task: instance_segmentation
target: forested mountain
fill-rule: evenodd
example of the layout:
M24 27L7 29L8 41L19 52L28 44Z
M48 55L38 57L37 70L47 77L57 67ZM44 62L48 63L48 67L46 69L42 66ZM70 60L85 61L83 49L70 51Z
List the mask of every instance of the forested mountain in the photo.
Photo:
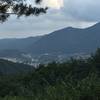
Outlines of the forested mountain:
M34 44L29 47L29 48L31 52L31 53L36 54L53 53L59 54L59 53L63 54L67 54L82 53L90 53L94 51L98 47L100 47L100 23L97 24L91 27L84 29L79 29L70 27L59 30L52 33L48 35L46 35L39 40Z
M36 55L41 55L47 54L52 55L54 54L58 56L64 54L64 55L85 54L89 54L95 51L96 49L96 48L100 47L100 23L98 23L93 26L88 28L82 29L74 28L70 27L59 30L56 31L49 34L43 36L33 37L26 38L22 39L4 39L0 40L0 57L5 56L14 57L22 55L23 53L25 54L29 54L33 56Z

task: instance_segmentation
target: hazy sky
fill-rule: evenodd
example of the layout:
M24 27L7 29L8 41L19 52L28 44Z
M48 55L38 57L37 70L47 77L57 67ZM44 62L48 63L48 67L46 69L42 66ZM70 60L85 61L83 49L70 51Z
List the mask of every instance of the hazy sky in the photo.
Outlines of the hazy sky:
M32 16L26 18L24 17L19 18L21 19L16 19L16 17L15 16L11 16L9 20L2 24L0 24L0 38L7 38L16 37L14 38L20 37L24 37L40 35L47 34L55 30L61 29L62 28L71 26L74 27L82 27L82 28L90 26L94 24L95 23L100 21L100 0L43 0L42 6L48 5L47 6L51 7L50 8L47 13L47 14L42 15L38 17ZM34 0L29 0L29 4L31 2L33 3Z

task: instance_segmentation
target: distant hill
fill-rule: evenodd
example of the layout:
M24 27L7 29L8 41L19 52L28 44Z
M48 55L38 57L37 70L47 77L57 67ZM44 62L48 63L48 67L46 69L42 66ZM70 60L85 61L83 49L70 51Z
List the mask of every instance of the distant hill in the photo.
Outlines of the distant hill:
M55 31L47 35L42 36L32 37L20 39L1 39L0 42L0 57L3 56L13 57L19 56L23 53L34 55L47 54L45 55L52 54L57 54L55 55L64 54L69 55L85 53L88 54L95 51L96 49L96 48L100 47L100 23L98 23L93 26L88 28L83 29L75 28L70 27Z
M3 49L5 50L0 50L0 55L1 59L3 57L10 57L14 58L21 57L24 52L21 51L16 49Z
M6 60L0 59L0 75L14 74L21 73L25 73L33 70L34 68L31 66L23 64L18 63L14 63L10 61Z
M56 54L65 54L82 53L90 53L96 50L96 48L100 47L100 23L97 24L91 27L85 29L81 29L75 28L70 27L59 30L44 36L34 44L29 47L27 48L29 48L31 53L34 54L43 54L47 53Z
M25 50L29 45L33 44L41 38L41 36L37 36L35 37L23 38L19 39L15 38L4 39L0 39L0 48L1 52L3 50L14 50L25 51Z

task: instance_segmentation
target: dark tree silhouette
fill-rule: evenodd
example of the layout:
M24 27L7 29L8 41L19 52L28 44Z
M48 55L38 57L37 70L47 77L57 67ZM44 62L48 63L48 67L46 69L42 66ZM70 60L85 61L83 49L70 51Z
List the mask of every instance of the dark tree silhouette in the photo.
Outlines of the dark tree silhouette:
M39 15L43 13L47 13L46 12L48 8L47 7L43 8L39 7L33 7L32 5L28 5L27 2L27 0L0 0L0 22L5 22L8 18L10 15L17 15L17 17L19 17L23 15L27 16L34 15L38 16ZM40 4L42 0L34 0L36 4Z

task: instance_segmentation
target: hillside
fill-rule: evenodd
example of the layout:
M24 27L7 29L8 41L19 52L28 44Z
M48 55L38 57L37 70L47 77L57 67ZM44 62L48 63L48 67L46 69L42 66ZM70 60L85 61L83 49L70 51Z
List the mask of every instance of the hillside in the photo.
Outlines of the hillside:
M0 60L0 75L12 74L25 73L30 71L34 69L33 67L28 65L16 63L13 63L13 62L1 59Z
M88 28L82 29L74 28L70 27L55 31L49 34L42 36L32 37L20 39L1 39L0 42L0 57L17 58L22 58L23 60L23 54L27 55L31 55L29 56L34 58L32 59L39 60L39 62L43 62L47 60L45 59L50 59L54 60L56 59L58 60L59 58L62 59L64 58L65 59L74 55L78 55L79 56L84 55L82 56L86 55L86 56L93 52L98 48L100 47L100 23L95 24L95 25ZM41 61L40 61L40 58L45 60Z
M79 29L70 27L59 30L49 34L50 35L46 35L39 40L34 44L27 48L31 49L30 50L32 54L43 54L47 53L56 54L54 53L59 54L66 54L83 53L89 53L94 52L97 47L100 47L100 23L97 24L91 27L84 29Z
M41 36L37 36L35 37L21 38L22 39L14 38L4 39L0 39L0 51L5 50L14 50L25 51L25 50L29 45L33 44L41 38Z

